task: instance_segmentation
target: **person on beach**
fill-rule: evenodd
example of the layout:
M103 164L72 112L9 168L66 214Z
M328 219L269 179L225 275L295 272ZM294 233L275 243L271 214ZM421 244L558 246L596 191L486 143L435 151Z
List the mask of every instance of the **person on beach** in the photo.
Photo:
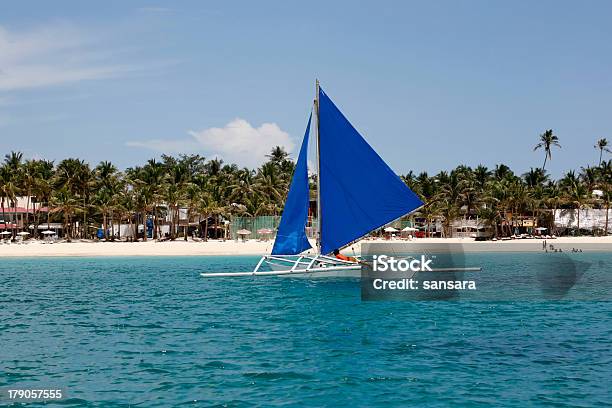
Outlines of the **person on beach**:
M354 262L358 262L356 258L348 256L346 256L340 253L338 249L335 249L333 252L334 256L338 259L346 261Z

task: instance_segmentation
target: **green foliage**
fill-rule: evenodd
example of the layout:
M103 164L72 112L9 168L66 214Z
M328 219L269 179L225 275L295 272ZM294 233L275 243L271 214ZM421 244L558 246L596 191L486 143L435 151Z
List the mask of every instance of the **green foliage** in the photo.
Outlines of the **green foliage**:
M150 159L143 165L120 170L110 162L102 161L94 167L77 158L64 159L57 164L43 160L24 160L20 152L10 152L0 166L0 201L2 212L11 207L18 196L34 196L38 203L51 208L47 221L63 222L72 237L89 237L102 224L106 232L115 223L143 224L147 218L155 221L154 237L159 237L159 218L166 216L171 220L178 220L181 209L186 209L190 221L197 221L206 228L232 216L281 215L295 165L283 148L275 147L268 156L268 161L256 169L241 168L218 159L207 160L199 155L162 156L160 160ZM482 165L472 168L462 165L450 171L442 171L435 175L409 172L401 178L426 204L419 214L427 220L441 219L448 235L452 234L451 224L455 219L477 215L495 227L495 231L504 234L502 219L507 213L540 216L546 209L596 207L609 209L612 181L612 161L602 160L599 166L582 168L579 174L570 170L558 181L552 181L544 168L532 168L519 178L506 164L498 164L491 170ZM536 148L543 148L550 159L550 146L558 146L558 138L547 130ZM178 238L178 223L171 221L170 238ZM26 222L44 223L38 213ZM597 144L604 153L607 145L602 142ZM596 189L603 192L596 198L591 194ZM311 179L311 188L317 188L314 175Z

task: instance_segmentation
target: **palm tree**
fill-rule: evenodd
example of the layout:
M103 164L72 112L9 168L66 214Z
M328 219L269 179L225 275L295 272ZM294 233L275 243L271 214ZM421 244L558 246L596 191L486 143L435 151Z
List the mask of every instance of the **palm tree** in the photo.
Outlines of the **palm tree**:
M203 192L196 203L196 211L203 217L205 221L204 232L204 241L208 241L209 218L213 217L215 220L215 237L218 237L218 217L225 212L225 207L219 204L209 193Z
M37 162L34 178L33 194L36 196L39 207L35 212L35 238L38 230L40 211L40 207L44 204L47 208L47 230L50 226L50 219L49 202L53 193L53 185L54 165L52 161L41 160Z
M237 176L233 179L228 187L229 196L228 199L232 202L245 205L247 209L247 213L251 214L255 212L255 208L254 203L257 197L257 192L254 183L253 171L245 168L238 172Z
M487 184L490 180L491 173L486 166L478 165L473 171L473 177L475 182L475 186L479 195L483 194Z
M442 216L440 205L438 201L432 200L434 201L428 201L427 204L418 210L417 214L424 218L426 227L425 233L427 237L431 237L431 225L436 218Z
M558 137L553 134L553 129L548 129L544 133L540 135L540 142L535 146L533 150L535 151L541 148L543 148L545 152L545 157L542 169L544 171L547 160L552 160L551 152L551 148L554 146L561 148Z
M51 200L51 211L61 213L63 214L63 227L67 242L70 242L73 235L72 232L72 217L81 209L79 200L76 197L67 187L62 187L61 189L57 190Z
M55 185L56 189L66 188L72 194L74 198L80 201L79 206L83 215L83 228L80 235L84 236L87 226L87 211L91 185L92 183L92 173L88 164L82 160L74 158L69 158L61 161L56 168L55 181Z
M552 221L549 227L552 234L555 234L555 227L556 213L560 206L563 200L562 193L558 183L553 182L549 182L544 191L544 201L548 208L553 210L552 215Z
M605 226L604 230L606 235L608 234L610 204L612 197L612 160L610 160L602 163L599 168L599 185L602 190L603 194L602 198L605 203Z
M265 156L270 160L270 161L279 164L288 159L289 158L289 154L285 151L284 147L279 146L275 146L272 150L270 154Z
M287 186L283 185L278 169L273 163L268 162L262 165L258 172L254 186L258 193L259 194L266 197L269 201L270 206L273 210L274 215L277 215L281 207L283 198L286 196Z
M494 230L494 237L496 238L499 236L498 231L498 226L502 219L501 215L499 211L496 207L492 206L486 206L488 207L483 207L478 210L478 215L481 220L488 226Z
M612 152L608 147L609 144L606 138L602 138L600 139L599 139L594 147L594 148L599 149L600 153L599 160L599 165L601 166L602 161L603 153L605 150L608 154Z
M26 202L25 223L24 227L28 228L30 224L30 218L29 214L31 198L33 194L33 190L35 186L36 178L36 174L38 165L38 161L34 160L27 160L21 168L21 187L22 191L26 194ZM36 230L34 230L34 237L36 237Z
M5 165L0 166L0 200L2 211L2 215L4 226L5 231L7 227L5 204L10 204L15 202L18 190L17 186L14 180L13 174L9 167L5 163Z
M578 235L580 235L580 212L583 207L587 204L589 199L588 195L588 191L586 187L578 181L576 181L567 186L565 192L565 198L566 202L574 207L577 211L577 223Z
M595 189L596 189L599 183L599 168L595 168L587 166L586 168L583 167L580 175L580 179L584 184L590 194Z
M115 198L112 193L111 190L106 187L104 187L96 191L93 198L93 204L98 211L102 214L103 222L102 220L104 240L109 241L108 233L109 227L108 222L108 218L115 204Z
M516 177L513 172L507 165L503 164L497 164L493 172L493 175L496 180L500 181L504 179L512 179Z
M549 179L549 177L544 169L536 168L531 168L527 173L523 174L523 178L525 182L530 188L534 188L539 186L543 186Z
M142 169L140 176L141 177L140 181L148 186L149 199L151 200L153 217L153 239L158 239L159 235L159 213L158 209L164 188L165 188L165 168L163 164L151 158Z
M5 155L5 166L8 172L8 186L12 191L13 193L10 199L12 203L13 211L13 219L16 223L17 217L17 195L20 191L23 153L12 151L10 154ZM13 240L15 239L16 229L13 229Z
M186 207L187 213L187 224L184 229L184 233L183 237L186 242L188 239L188 234L189 224L193 215L194 211L196 211L199 198L202 193L201 187L197 184L191 182L186 184L184 192L184 203Z
M416 187L415 188L416 182L416 177L412 170L410 170L407 174L400 176L402 180L410 189L414 191Z

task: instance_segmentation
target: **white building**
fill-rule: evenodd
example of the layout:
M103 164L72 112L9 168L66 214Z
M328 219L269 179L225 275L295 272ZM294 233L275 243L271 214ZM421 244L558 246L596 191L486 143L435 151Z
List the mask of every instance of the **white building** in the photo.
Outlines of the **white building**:
M581 209L579 214L580 216L580 228L587 230L602 230L605 228L606 220L606 209ZM555 217L554 222L556 229L576 229L578 226L578 210L574 209L558 209L554 211ZM608 233L612 232L612 210L608 210Z

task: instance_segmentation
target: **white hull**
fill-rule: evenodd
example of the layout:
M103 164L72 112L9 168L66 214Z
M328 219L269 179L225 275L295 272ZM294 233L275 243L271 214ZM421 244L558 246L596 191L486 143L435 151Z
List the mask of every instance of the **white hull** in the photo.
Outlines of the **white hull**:
M278 275L282 277L301 278L311 279L322 278L361 278L361 267L357 265L354 269L336 269L332 267L328 268L327 267L325 271L297 273ZM270 265L270 269L277 272L280 272L287 269L281 266L275 265Z
M361 265L338 260L338 263L331 261L326 257L322 260L317 260L312 266L318 270L312 271L296 272L289 274L284 274L278 275L284 277L312 279L325 278L361 278ZM271 271L282 272L287 270L287 264L273 259L264 261Z

